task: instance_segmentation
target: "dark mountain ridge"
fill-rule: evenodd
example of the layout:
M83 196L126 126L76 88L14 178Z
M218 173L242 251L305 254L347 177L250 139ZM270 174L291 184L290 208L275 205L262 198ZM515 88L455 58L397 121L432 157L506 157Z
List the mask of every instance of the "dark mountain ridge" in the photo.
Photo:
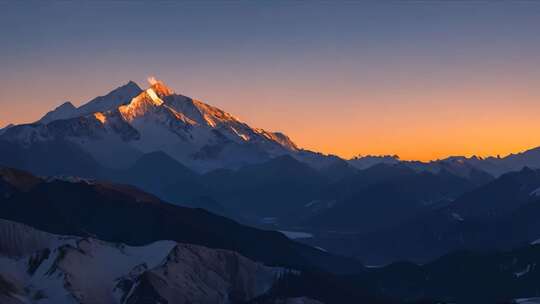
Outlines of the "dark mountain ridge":
M526 169L516 172L508 173L485 185L464 194L452 203L429 211L394 227L368 234L326 238L315 245L343 254L355 255L368 264L383 264L399 260L406 260L424 263L450 252L461 250L472 250L485 252L496 250L507 250L530 243L540 237L540 222L537 217L540 212L540 198L535 191L540 188L540 170Z
M463 178L445 170L436 173L421 171L419 172L402 165L393 165L379 164L359 172L330 185L322 193L318 199L321 202L330 201L334 203L329 207L311 214L305 213L302 225L310 229L322 231L327 230L362 233L368 233L390 228L420 215L433 209L449 203L461 195L490 180L489 177L474 180Z
M166 203L133 187L112 185L86 181L41 180L25 191L17 190L9 180L5 178L7 172L19 172L14 169L3 169L0 181L0 189L10 189L0 196L0 214L2 218L26 224L44 231L64 235L91 236L105 241L125 243L131 245L142 245L161 240L170 240L232 250L258 261L273 265L279 265L300 268L322 267L331 271L361 271L363 266L351 259L341 258L290 240L280 233L247 227L226 218L214 215L204 210L180 207Z

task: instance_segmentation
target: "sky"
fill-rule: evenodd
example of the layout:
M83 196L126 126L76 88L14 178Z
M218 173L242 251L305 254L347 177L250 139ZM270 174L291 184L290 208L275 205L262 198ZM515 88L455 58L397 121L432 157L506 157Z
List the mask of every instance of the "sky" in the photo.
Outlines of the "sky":
M209 103L235 115L252 126L286 133L301 147L342 156L396 154L403 159L431 160L453 155L504 155L540 145L540 2L498 1L366 1L356 2L248 1L224 2L96 1L1 1L0 9L0 124L32 122L67 100L78 106L131 80L147 87L146 77L154 76L162 80L177 92Z

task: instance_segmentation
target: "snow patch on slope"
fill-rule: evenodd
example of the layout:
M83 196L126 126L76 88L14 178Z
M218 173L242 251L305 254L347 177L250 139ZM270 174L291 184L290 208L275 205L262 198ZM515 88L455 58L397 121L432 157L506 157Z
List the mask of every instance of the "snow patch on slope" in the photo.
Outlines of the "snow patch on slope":
M312 238L313 236L313 234L305 232L292 231L280 230L278 231L284 234L284 235L290 239L294 240L295 239L299 239Z
M454 219L461 222L464 221L463 217L459 214L454 212L454 213L451 214Z
M536 297L534 298L524 298L514 299L515 303L520 304L540 304L540 297Z
M152 290L155 300L162 298L166 299L171 303L187 302L192 303L228 303L232 301L245 302L269 290L283 269L268 267L250 260L234 252L178 243L170 241L160 241L144 246L136 247L110 243L90 238L60 236L39 231L24 225L0 219L0 260L1 278L12 288L0 296L1 302L56 304L86 303L119 304L147 296L146 292Z
M517 277L515 278L519 278L525 275L530 272L531 268L532 268L530 264L529 264L525 267L526 268L522 270L514 273L514 275Z

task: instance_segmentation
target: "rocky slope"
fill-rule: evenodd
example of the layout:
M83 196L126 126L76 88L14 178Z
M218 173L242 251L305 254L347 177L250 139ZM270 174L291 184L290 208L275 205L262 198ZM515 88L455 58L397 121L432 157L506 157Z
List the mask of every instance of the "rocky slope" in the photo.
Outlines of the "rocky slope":
M252 261L232 251L210 249L206 247L162 241L139 247L135 247L109 243L90 238L68 237L45 233L14 222L0 220L0 303L84 303L89 304L128 303L239 303L247 301L269 290L282 269L267 267Z

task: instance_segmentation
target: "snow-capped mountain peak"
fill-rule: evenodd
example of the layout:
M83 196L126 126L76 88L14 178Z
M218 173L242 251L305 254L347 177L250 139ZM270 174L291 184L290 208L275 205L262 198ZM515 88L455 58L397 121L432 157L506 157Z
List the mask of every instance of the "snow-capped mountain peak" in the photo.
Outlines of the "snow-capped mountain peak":
M129 82L104 96L98 97L78 108L67 104L49 114L36 124L22 125L16 126L3 134L1 138L13 142L17 142L27 147L40 142L54 140L66 140L77 145L104 166L116 168L129 166L142 154L158 151L165 152L177 160L197 171L205 171L225 167L234 168L248 164L262 162L281 155L296 154L300 151L291 139L284 134L251 127L231 114L201 101L177 94L162 81L149 77L149 88L142 90L133 82ZM66 114L60 113L63 108L68 109ZM299 160L304 157L298 154Z
M128 104L122 105L118 108L123 117L127 121L133 121L136 117L143 116L153 108L161 106L164 102L156 93L153 88L149 88L131 100Z
M72 117L76 113L77 109L71 102L67 101L57 107L53 110L49 112L44 116L40 120L41 123L47 123L56 120L60 119L64 119Z

